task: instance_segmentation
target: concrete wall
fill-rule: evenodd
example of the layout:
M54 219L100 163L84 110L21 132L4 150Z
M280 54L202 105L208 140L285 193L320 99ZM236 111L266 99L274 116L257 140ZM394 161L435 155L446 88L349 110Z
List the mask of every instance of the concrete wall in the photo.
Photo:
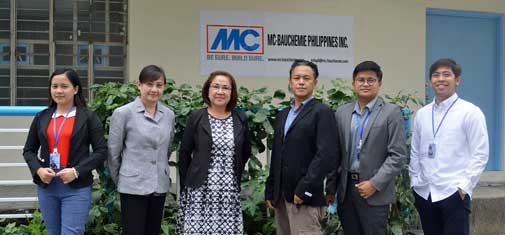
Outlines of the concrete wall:
M140 69L146 64L153 63L163 66L170 77L174 78L177 83L185 82L190 84L201 83L205 77L199 74L199 16L200 10L239 10L262 11L286 13L301 13L351 16L355 16L355 61L360 61L366 59L376 60L383 67L385 75L384 86L385 90L394 91L401 89L418 92L424 95L424 28L425 8L424 1L399 1L395 0L383 1L337 1L333 0L319 1L288 0L272 1L256 1L252 4L246 4L250 2L226 0L210 1L200 1L190 0L174 4L160 0L149 0L147 1L130 1L129 44L129 71L131 80L136 79ZM256 87L265 85L275 88L287 88L287 70L285 78L270 78L238 77L238 84L249 87Z
M384 73L382 92L392 94L401 90L411 93L416 93L419 98L425 98L425 30L426 8L433 8L484 12L505 13L505 0L357 0L353 1L335 0L285 0L269 1L265 0L251 1L220 0L210 1L187 0L183 1L151 0L139 1L129 0L129 38L128 65L130 80L135 80L141 68L148 64L158 64L166 70L168 77L174 79L177 83L202 84L205 76L200 75L199 54L200 41L199 28L199 15L201 10L229 10L289 13L298 13L343 16L353 16L355 21L354 41L355 63L364 60L375 60L382 66ZM272 89L287 89L288 70L285 78L278 78L236 77L240 86L254 87L267 86ZM329 79L321 79L319 85L328 85Z
M128 64L130 80L135 80L141 68L148 64L157 64L165 68L168 77L172 78L178 83L201 84L206 77L199 74L199 14L201 10L230 10L290 13L301 13L344 16L355 16L355 61L375 60L383 67L384 75L383 92L392 93L402 90L409 92L417 92L419 97L424 97L425 55L425 8L436 8L505 13L505 0L485 0L481 1L465 0L434 0L430 1L418 0L358 0L354 1L332 0L317 0L313 1L297 0L285 0L271 1L261 0L252 2L228 0L204 1L190 0L182 1L152 0L136 1L130 0L129 5L129 60ZM274 88L287 89L287 70L285 78L237 77L239 85L250 87L268 86ZM328 80L322 79L322 84L326 84Z

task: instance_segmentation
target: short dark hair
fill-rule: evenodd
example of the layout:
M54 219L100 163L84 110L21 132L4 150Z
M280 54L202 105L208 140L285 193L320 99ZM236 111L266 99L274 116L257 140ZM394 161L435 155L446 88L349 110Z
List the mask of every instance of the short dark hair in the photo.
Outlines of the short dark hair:
M204 102L209 106L211 106L211 103L209 97L209 92L210 86L212 82L216 76L223 76L227 77L230 81L232 87L231 88L230 100L226 106L226 111L232 111L236 106L238 101L238 97L237 86L234 77L228 72L220 70L218 70L211 73L205 82L202 89L202 97Z
M166 77L163 69L160 67L156 65L146 65L141 71L139 75L139 82L142 83L153 82L157 80L162 77L163 79L164 84L166 84Z
M429 72L430 80L431 78L431 77L436 70L442 67L446 67L451 69L455 76L456 77L460 77L462 70L461 66L455 62L455 60L448 58L442 58L435 61L430 67Z
M63 69L59 69L53 72L49 80L49 103L48 107L53 108L55 108L57 104L56 103L52 98L51 93L51 83L54 76L60 75L64 74L68 79L71 83L74 88L78 86L77 92L74 96L74 105L77 107L82 108L86 108L87 104L85 99L83 95L82 88L79 77L76 71L70 68L65 68Z
M313 70L314 78L317 79L319 75L318 68L316 64L310 61L305 60L301 59L296 59L292 64L289 73L291 79L292 71L298 66L303 66L301 65L308 66Z
M383 74L381 68L376 62L372 61L364 61L356 65L356 66L353 72L353 80L355 80L358 73L361 72L367 71L371 71L375 72L377 76L379 81L382 81L382 78Z

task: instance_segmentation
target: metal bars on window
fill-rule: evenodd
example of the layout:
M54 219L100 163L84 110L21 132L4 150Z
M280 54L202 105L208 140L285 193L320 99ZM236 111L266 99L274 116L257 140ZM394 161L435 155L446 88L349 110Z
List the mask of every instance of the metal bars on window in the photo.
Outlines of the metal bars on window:
M0 1L0 105L46 105L48 96L48 77L56 69L72 67L80 74L83 92L86 97L90 97L88 89L91 84L110 81L121 82L126 81L127 13L127 0L12 0L8 1Z

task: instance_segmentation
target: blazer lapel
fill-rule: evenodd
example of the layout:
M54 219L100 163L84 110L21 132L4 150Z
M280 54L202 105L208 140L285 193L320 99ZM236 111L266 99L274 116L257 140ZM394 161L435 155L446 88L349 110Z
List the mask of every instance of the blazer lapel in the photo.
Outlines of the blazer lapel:
M315 101L314 99L312 100L306 104L305 105L300 112L293 121L290 126L287 132L288 135L289 133L294 126L301 120L311 111L315 103ZM287 119L287 114L286 117Z
M239 140L240 142L239 137L241 136L243 129L243 122L240 118L240 117L237 113L233 112L232 117L233 115L233 126L234 140L235 146L238 146Z
M52 120L52 116L53 112L52 109L47 109L45 113L41 116L40 121L40 127L42 127L42 133L41 133L46 141L47 144L48 135L47 137L47 127L49 126L49 122Z
M86 116L82 109L80 108L76 108L76 114L73 128L71 137L71 141L75 138L80 131L82 127L83 127L87 120Z
M351 132L352 124L352 118L354 107L354 103L351 103L353 104L347 106L347 107L343 112L343 116L342 125L344 129L345 145L346 154L346 158L350 157L349 156L351 140L352 136Z
M276 124L281 131L282 140L286 139L285 138L284 132L284 128L290 108L284 108L286 109L282 110L279 116L280 120L276 120Z
M381 110L384 104L383 100L379 98L378 100L377 98L377 102L374 107L370 116L370 120L367 122L366 127L364 132L363 143L364 144L365 144L371 128L377 117L378 117Z
M208 115L208 111L206 108L204 113L203 111L204 116L203 114L200 121L200 122L204 131L206 132L208 136L212 137L211 133L211 129L209 120Z

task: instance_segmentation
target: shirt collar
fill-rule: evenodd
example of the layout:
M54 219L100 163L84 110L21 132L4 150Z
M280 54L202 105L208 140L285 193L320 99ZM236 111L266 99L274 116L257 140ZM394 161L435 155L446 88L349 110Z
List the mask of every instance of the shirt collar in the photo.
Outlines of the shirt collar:
M75 106L74 109L68 114L67 118L73 117L76 116L76 112L77 108ZM66 113L64 114L56 114L56 118L61 117L59 116L63 116L63 118L66 114Z
M369 111L371 111L377 102L378 98L377 95L375 98L366 105L366 109L367 107ZM356 101L353 112L360 113L360 111L358 101Z
M304 106L312 100L315 98L312 96L302 102L299 107L296 111L300 110L300 108ZM292 100L290 104L290 106L294 111L294 100Z
M435 101L436 97L433 98L433 106L434 104L437 109L445 109L451 105L458 97L457 93L454 93L454 94L445 100L443 101L438 105L437 105Z
M134 101L134 104L136 108L136 111L139 112L145 112L145 107L142 102L139 96L138 95ZM157 112L159 112L163 113L163 112L160 108L160 103L158 100L157 107Z

